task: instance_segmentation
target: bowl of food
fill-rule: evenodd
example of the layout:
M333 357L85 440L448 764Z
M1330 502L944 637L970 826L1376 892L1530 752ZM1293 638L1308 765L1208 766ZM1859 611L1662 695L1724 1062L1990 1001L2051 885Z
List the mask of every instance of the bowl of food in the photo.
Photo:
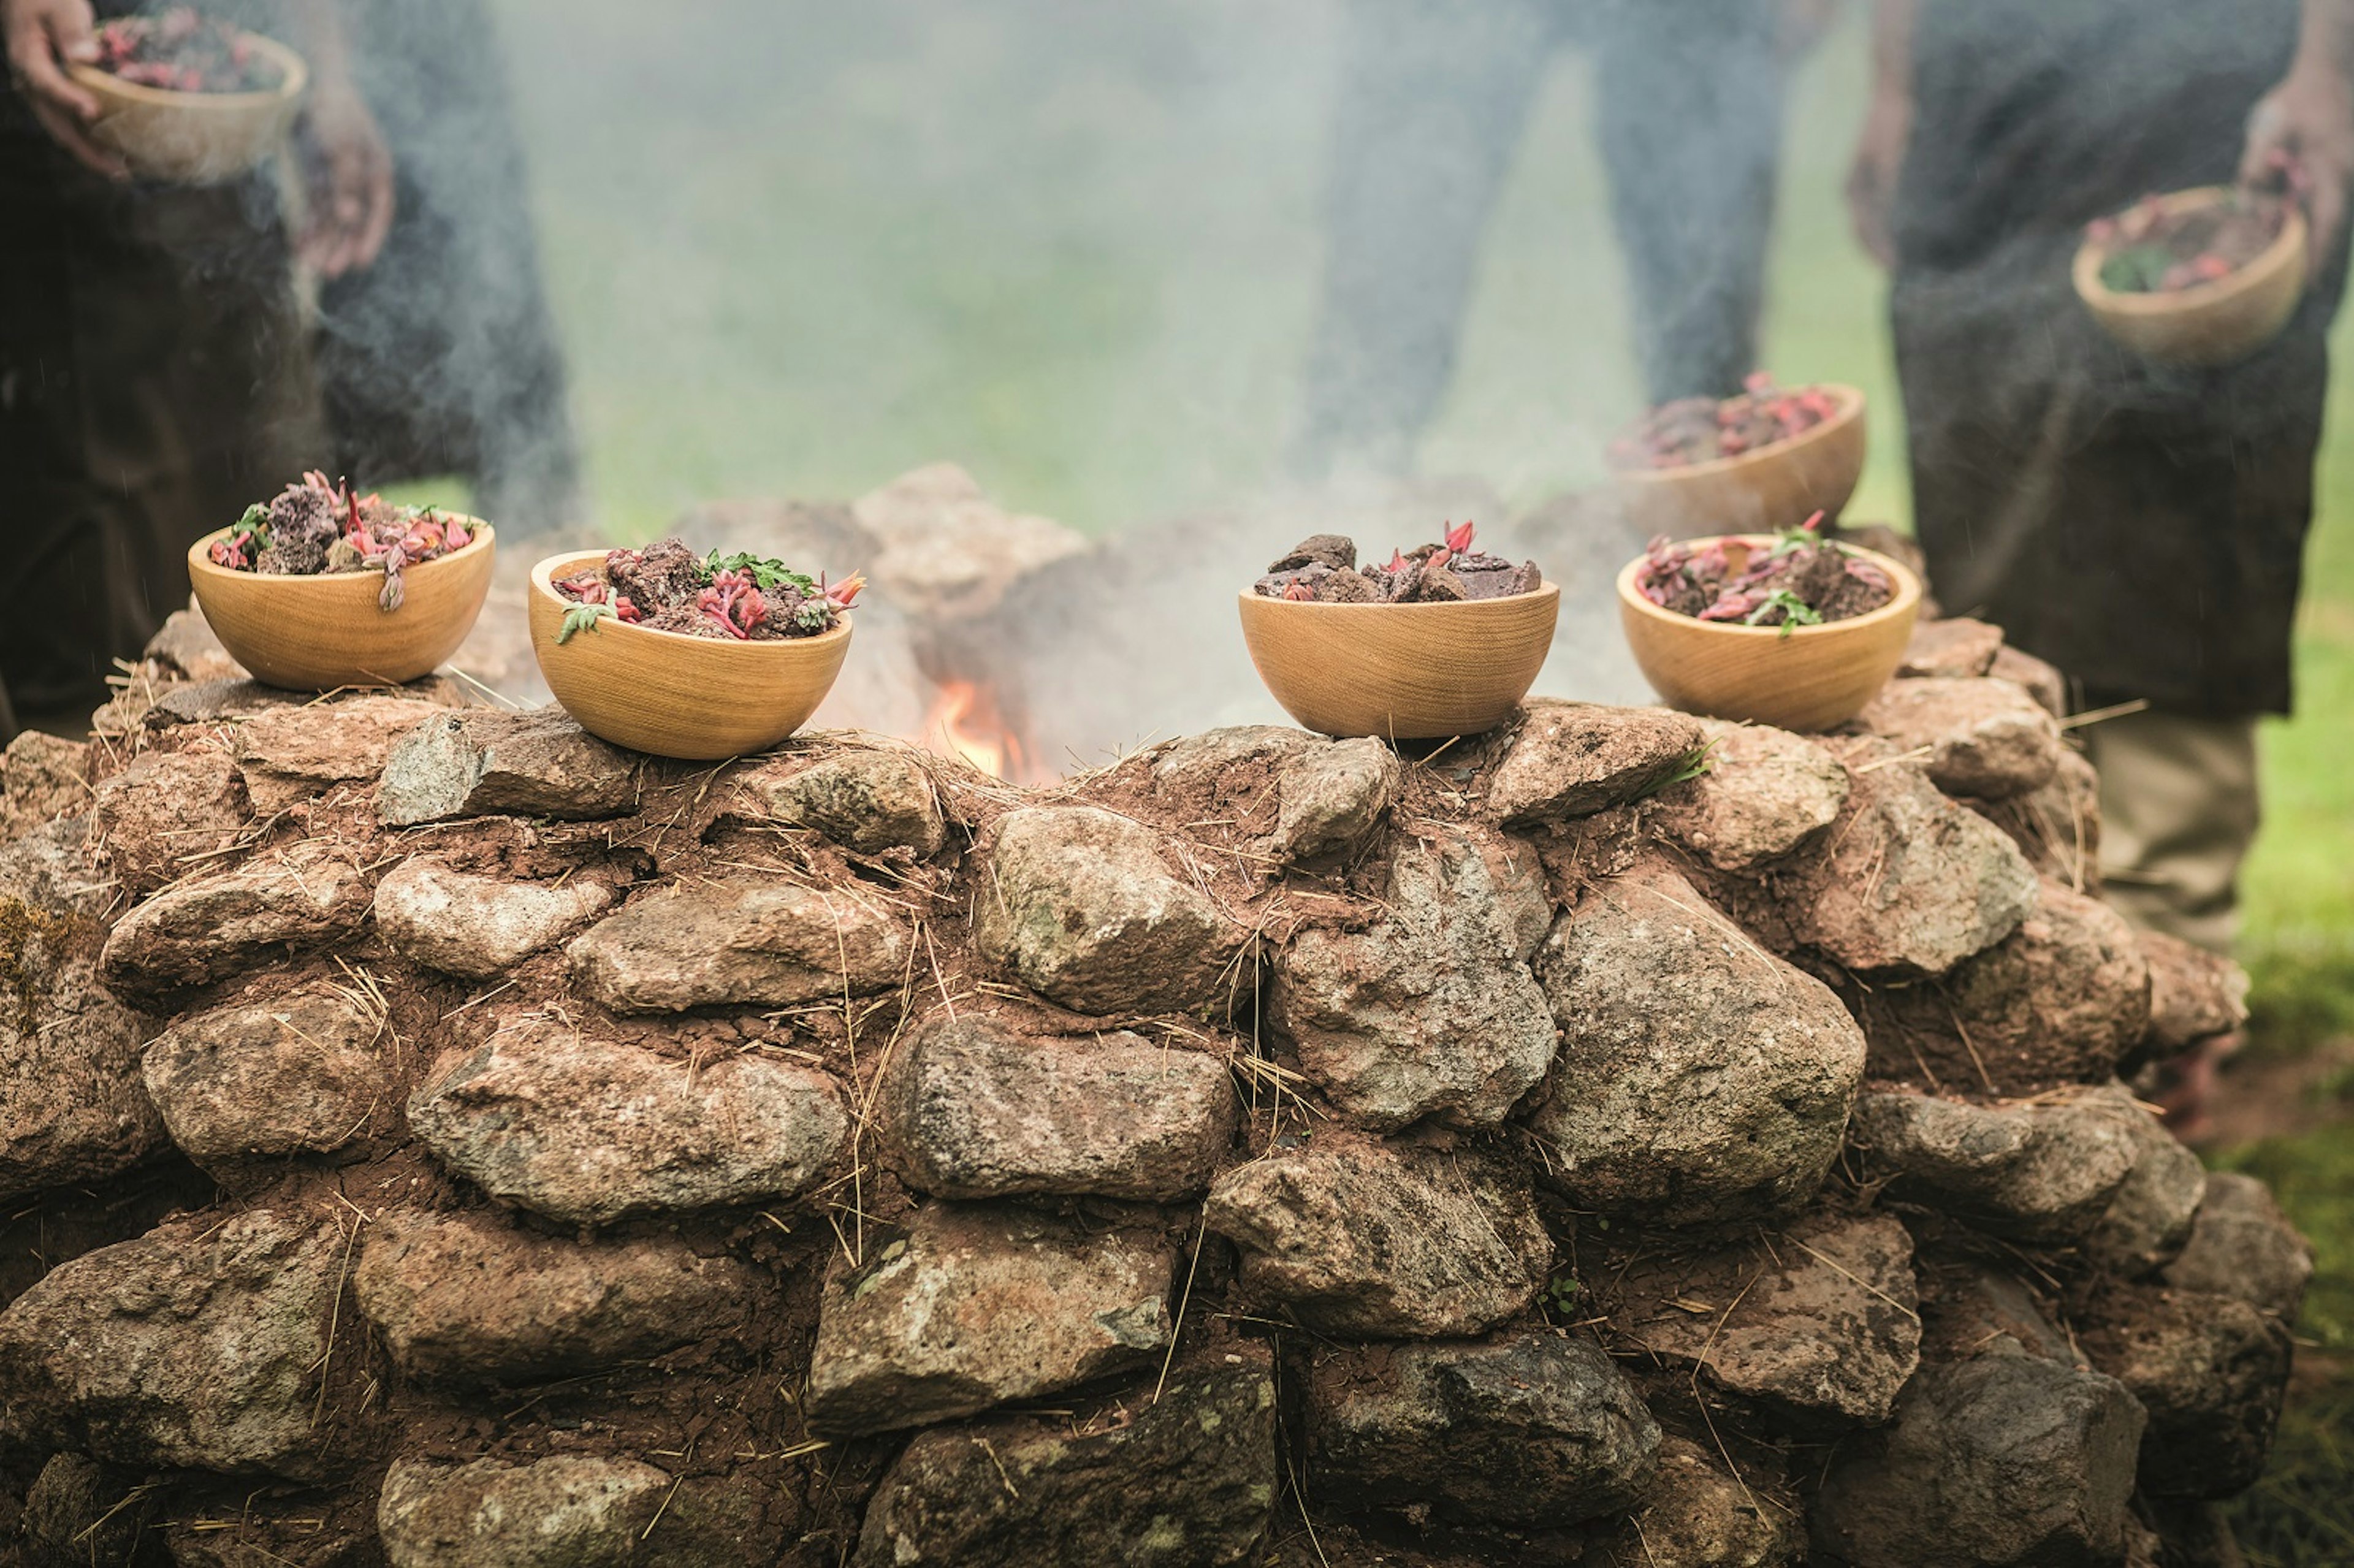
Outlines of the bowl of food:
M1508 719L1533 683L1552 645L1560 589L1543 580L1533 561L1518 565L1472 549L1473 524L1447 528L1444 542L1394 554L1388 565L1359 567L1352 540L1325 534L1304 540L1238 597L1243 630L1252 660L1271 694L1302 726L1333 736L1425 739L1483 733Z
M2246 357L2276 337L2296 309L2306 281L2308 228L2293 193L2243 186L2200 188L2150 197L2124 213L2092 224L2074 259L2072 274L2075 291L2104 332L2120 344L2156 361L2213 366Z
M238 523L198 540L187 556L192 589L207 622L231 656L264 683L295 691L402 683L429 674L461 644L480 613L492 577L495 530L477 518L436 508L397 505L313 471L266 503L251 506Z
M1820 536L1818 518L1781 535L1713 535L1672 544L1661 539L1626 567L1616 579L1624 630L1638 664L1664 702L1687 712L1800 731L1826 730L1853 717L1897 671L1911 636L1923 594L1919 577L1902 563L1885 555Z
M307 66L294 49L264 36L238 29L182 5L154 15L137 15L109 20L97 29L98 58L92 62L69 62L70 79L98 100L101 111L87 131L92 141L119 155L133 174L159 180L200 184L231 178L260 165L277 149L295 116L308 82Z
M1781 389L1762 373L1750 376L1744 393L1729 398L1686 398L1659 406L1611 441L1606 456L1616 490L1631 520L1647 533L1676 535L1701 529L1775 532L1794 526L1818 511L1835 520L1852 494L1863 468L1867 447L1864 396L1853 387L1829 383Z
M857 575L832 586L773 560L741 555L696 555L674 536L638 549L576 553L546 557L533 567L527 604L533 652L554 696L590 734L631 749L679 759L715 760L765 750L782 742L806 723L831 689L843 663L852 634L850 610L864 580Z

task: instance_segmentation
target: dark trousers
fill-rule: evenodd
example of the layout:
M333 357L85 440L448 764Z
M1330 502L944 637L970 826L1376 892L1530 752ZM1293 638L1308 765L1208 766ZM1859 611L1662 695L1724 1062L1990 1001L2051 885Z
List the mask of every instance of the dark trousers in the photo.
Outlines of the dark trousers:
M1305 410L1292 465L1303 477L1319 477L1343 461L1401 471L1447 387L1479 241L1545 71L1560 48L1584 38L1595 50L1599 143L1611 181L1613 216L1627 263L1638 352L1650 398L1731 394L1753 368L1780 137L1783 69L1775 46L1777 6L1749 0L1360 0L1352 7L1331 154L1320 315L1306 367Z
M2147 360L2105 337L2075 296L2069 273L2085 223L2151 194L2232 181L2251 109L2288 67L2300 27L2296 0L1925 0L1915 25L1915 126L1897 195L1893 327L1909 435L1917 531L1944 605L1999 622L2013 643L2061 666L2096 704L2140 697L2173 713L2223 720L2289 708L2292 637L2328 378L2327 334L2348 276L2343 236L2278 338L2237 364L2204 368Z
M0 615L0 729L87 713L105 698L114 660L135 658L165 615L187 603L186 547L321 459L323 444L283 227L267 178L203 188L108 182L72 164L0 86L0 543L7 550L6 608Z

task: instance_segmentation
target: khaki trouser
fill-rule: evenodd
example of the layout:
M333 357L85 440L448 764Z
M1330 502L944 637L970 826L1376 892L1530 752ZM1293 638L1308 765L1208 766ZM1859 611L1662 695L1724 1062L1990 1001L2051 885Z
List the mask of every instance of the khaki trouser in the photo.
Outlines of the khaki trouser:
M2101 857L2107 900L2134 922L2228 955L2238 926L2238 874L2259 823L2254 718L2205 718L2152 710L2087 725L2082 733L2091 760L2100 773Z

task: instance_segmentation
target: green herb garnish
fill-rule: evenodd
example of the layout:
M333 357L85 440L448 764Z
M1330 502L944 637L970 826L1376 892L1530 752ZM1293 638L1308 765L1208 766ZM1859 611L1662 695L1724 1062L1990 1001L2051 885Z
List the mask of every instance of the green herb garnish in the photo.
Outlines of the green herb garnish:
M1780 636L1788 637L1798 625L1819 625L1824 622L1821 613L1788 588L1778 588L1744 618L1744 625L1760 626L1771 612L1778 609L1785 613L1780 624Z

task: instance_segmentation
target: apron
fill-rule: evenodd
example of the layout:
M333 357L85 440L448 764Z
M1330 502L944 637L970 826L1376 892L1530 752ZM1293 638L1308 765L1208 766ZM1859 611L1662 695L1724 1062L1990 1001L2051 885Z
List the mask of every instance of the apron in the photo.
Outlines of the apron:
M186 546L322 459L322 431L272 172L207 187L106 180L80 167L51 142L11 88L0 84L0 546L8 553L6 614L0 614L0 671L10 730L19 719L85 712L104 700L114 660L135 660L165 615L187 603Z
M2221 716L2289 709L2290 640L2327 383L2326 334L2345 281L2342 241L2280 338L2241 364L2208 370L2146 361L2102 335L2073 292L2069 267L2086 223L2154 192L2232 182L2252 106L2285 72L2296 37L2297 0L1923 0L1914 43L1916 120L1897 195L1893 323L1914 467L1916 525L1939 599L1949 610L2001 623L2014 643L2057 664L2098 700L2141 696L2168 709Z

